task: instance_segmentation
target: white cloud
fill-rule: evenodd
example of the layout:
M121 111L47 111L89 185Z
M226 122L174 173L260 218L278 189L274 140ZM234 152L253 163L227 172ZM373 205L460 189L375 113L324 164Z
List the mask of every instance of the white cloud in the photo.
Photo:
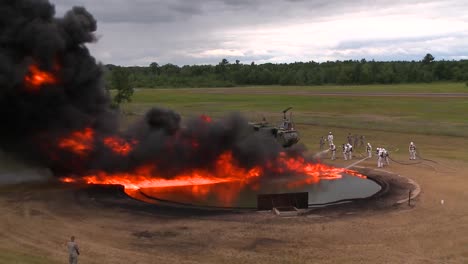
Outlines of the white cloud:
M228 57L237 56L241 57L245 56L243 52L239 50L231 49L214 49L210 50L205 50L199 53L191 54L190 55L196 58L211 57Z

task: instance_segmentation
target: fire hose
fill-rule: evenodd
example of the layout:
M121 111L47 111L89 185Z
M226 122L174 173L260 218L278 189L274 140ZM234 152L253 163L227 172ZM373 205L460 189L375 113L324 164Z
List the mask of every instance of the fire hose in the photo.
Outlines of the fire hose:
M422 156L417 153L416 154L416 155L419 159L431 162L438 164L439 164L439 163L433 160L423 158Z
M409 163L397 161L393 159L389 156L388 156L390 160L391 160L396 163L402 165L422 165L430 167L435 171L437 172L441 172L438 170L433 166L428 164L424 164L423 161L424 160L420 160L416 162Z
M415 162L410 163L400 162L395 160L390 157L390 154L389 157L388 155L389 159L398 164L403 165L414 165L422 163L422 160Z
M457 171L457 170L453 168L442 164L436 161L430 159L426 159L422 157L422 156L417 153L416 155L418 158L422 160L431 162L437 164L437 165L442 166L453 171L453 172Z
M419 164L423 165L428 166L435 170L437 172L444 173L446 173L439 170L433 166L432 166L428 164L421 164L424 161L426 161L434 163L445 167L454 171L456 171L456 170L447 166L445 166L433 160L427 159L422 158L421 156L417 154L417 156L419 159L419 161L410 163L402 162L392 159L389 155L389 159L398 164L403 165L417 165Z

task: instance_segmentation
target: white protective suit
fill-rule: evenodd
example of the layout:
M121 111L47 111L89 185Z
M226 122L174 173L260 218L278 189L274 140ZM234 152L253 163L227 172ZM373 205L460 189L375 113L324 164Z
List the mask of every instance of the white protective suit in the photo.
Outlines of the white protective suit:
M327 140L329 144L329 146L330 148L332 144L333 146L333 141L334 137L332 133L333 132L329 132L329 135L327 136Z
M353 146L351 144L347 144L347 151L348 159L351 160L352 158Z
M385 165L389 165L389 154L387 150L385 149L383 149L383 156L384 160L383 161L387 164Z
M378 168L382 168L383 166L383 154L384 156L383 152L384 154L383 150L385 149L381 148L377 148L377 158L378 156L377 164Z
M410 155L409 159L412 160L416 160L416 147L412 141L409 146L409 155Z
M342 150L343 148L343 154L344 160L347 160L348 158L348 153L347 155L348 151L348 147L347 144L343 144Z
M366 149L368 154L368 158L371 158L372 156L372 147L370 143L367 143L367 145Z
M330 147L331 155L331 160L335 160L336 158L336 146L333 144L332 143Z

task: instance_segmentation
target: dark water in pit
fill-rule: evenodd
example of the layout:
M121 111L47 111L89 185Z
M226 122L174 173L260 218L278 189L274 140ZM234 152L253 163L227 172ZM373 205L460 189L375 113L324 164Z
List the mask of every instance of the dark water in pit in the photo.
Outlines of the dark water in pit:
M345 199L363 198L368 197L378 192L382 188L378 184L371 180L343 174L343 178L335 180L322 180L317 183L308 182L286 178L259 182L255 182L247 184L239 182L231 182L202 185L149 188L144 188L140 190L145 195L152 198L174 202L199 206L222 207L251 208L256 208L257 204L257 195L260 194L300 192L309 192L309 205L333 202Z

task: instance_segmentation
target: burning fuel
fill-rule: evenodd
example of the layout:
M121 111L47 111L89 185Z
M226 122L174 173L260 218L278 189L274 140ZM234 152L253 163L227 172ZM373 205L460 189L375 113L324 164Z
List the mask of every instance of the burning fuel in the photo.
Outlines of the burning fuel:
M134 146L138 143L136 140L127 141L119 137L115 136L112 136L108 137L103 140L104 144L108 147L115 153L119 154L123 156L127 156L132 150Z
M49 85L53 85L57 83L57 79L56 78L52 73L44 71L41 70L38 65L34 64L31 64L28 69L29 70L28 74L24 77L25 87L30 91L38 91L42 86Z
M182 174L176 175L171 179L166 179L157 175L157 168L154 166L145 166L137 169L130 173L121 173L109 174L102 171L96 172L95 174L82 177L79 180L71 178L63 178L62 181L67 182L75 182L80 181L89 184L117 184L125 186L126 193L131 196L138 198L138 194L134 190L149 188L162 188L168 191L172 190L178 192L183 191L183 195L189 194L195 197L201 198L211 194L216 195L218 201L227 206L231 205L238 196L240 191L247 185L252 189L258 188L259 180L262 176L269 175L273 178L284 177L287 172L290 180L286 184L288 188L318 183L321 180L334 180L341 179L343 174L352 175L365 178L366 177L353 171L341 168L336 168L321 164L308 163L302 158L297 159L281 157L274 162L275 166L270 163L267 167L258 166L251 169L247 170L236 165L233 159L232 153L228 152L221 155L217 161L214 169L209 171L203 170L195 170ZM230 183L227 185L217 185L220 183ZM184 187L183 190L176 187ZM302 177L295 177L298 175Z
M95 40L96 20L83 7L75 7L60 18L54 17L54 7L47 1L12 0L0 3L0 31L3 46L0 50L0 108L2 112L0 119L3 128L0 132L0 148L11 153L24 160L49 168L64 182L82 182L89 183L122 184L129 189L187 185L197 186L225 182L238 182L242 184L250 184L257 179L287 175L307 175L305 181L314 183L324 179L339 179L346 170L314 163L303 156L303 147L297 146L284 150L273 138L254 132L242 116L234 114L220 120L214 120L205 115L185 122L181 126L181 117L175 112L167 109L153 108L146 113L145 117L122 132L118 114L110 108L110 99L104 87L102 68L89 53L85 44Z
M82 131L75 131L69 136L59 140L58 145L59 148L72 152L80 156L85 156L89 154L93 150L94 146L94 131L90 128L86 128Z

